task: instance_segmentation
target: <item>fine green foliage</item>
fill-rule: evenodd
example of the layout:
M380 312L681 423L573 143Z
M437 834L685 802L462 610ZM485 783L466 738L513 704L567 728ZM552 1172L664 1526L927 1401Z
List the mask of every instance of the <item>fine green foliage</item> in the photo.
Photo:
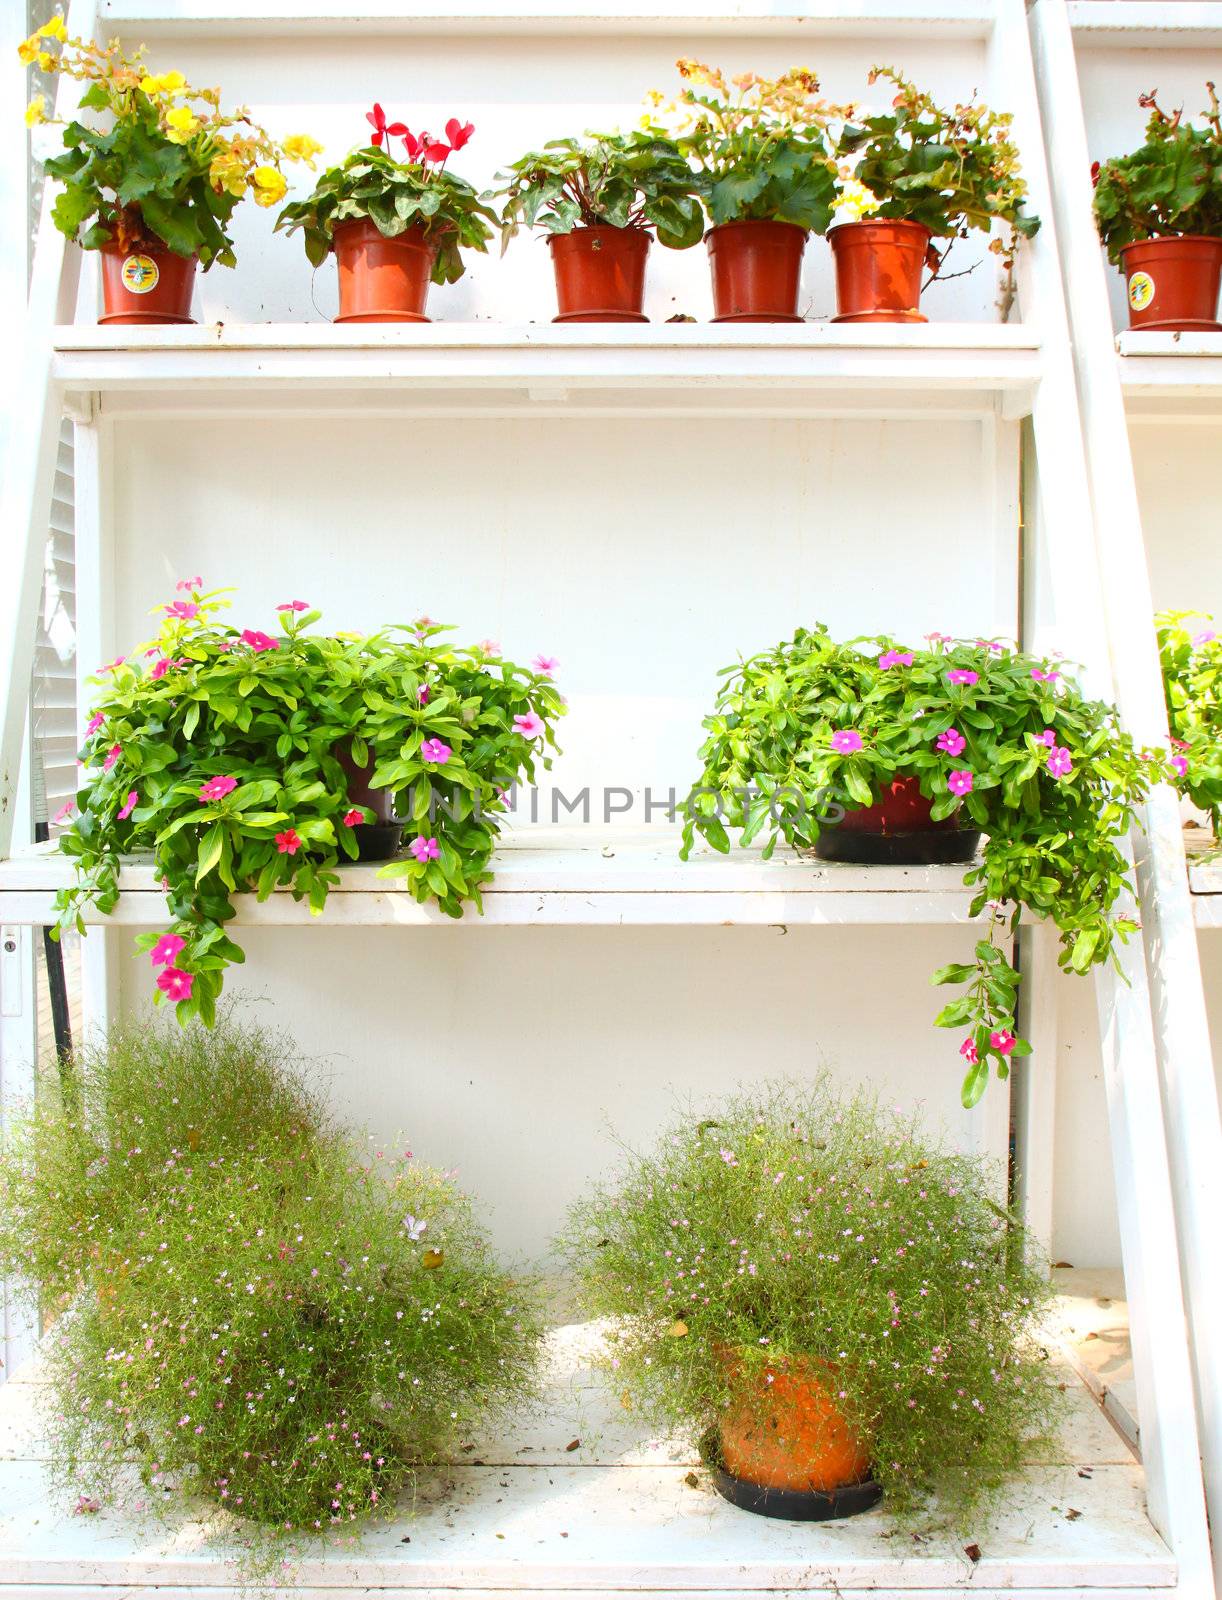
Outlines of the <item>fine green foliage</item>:
M1185 622L1213 622L1211 617L1189 612L1169 611L1158 614L1156 624L1170 733L1176 753L1173 759L1181 775L1184 791L1193 804L1208 813L1215 837L1222 839L1222 641L1212 627L1190 630Z
M458 918L469 901L482 911L481 893L513 783L533 780L537 759L546 767L563 701L548 677L473 647L451 646L428 618L373 634L318 637L305 632L321 613L281 607L281 638L215 621L226 602L192 583L189 598L166 605L158 638L94 679L101 687L81 755L84 771L72 821L60 838L60 849L75 860L76 884L59 895L60 927L79 926L85 904L108 914L117 903L120 857L148 850L165 885L172 927L135 940L162 969L157 994L176 1003L178 1017L212 1023L226 965L244 956L227 932L237 892L266 898L280 886L321 914L341 862L357 858L356 832L372 815L351 801L339 754L349 752L359 768L374 759L373 785L391 791L410 838L409 854L380 869L418 899Z
M990 249L1008 259L1013 253L1015 235L1030 237L1038 230L1039 220L1022 212L1028 188L1021 175L1018 151L1010 132L1012 115L993 112L982 103L946 109L891 67L874 67L869 81L885 80L896 89L893 105L887 111L846 121L837 141L836 154L843 161L839 194L854 216L913 221L927 227L935 238L964 237L973 229L989 232L997 222L1008 224L1008 235L993 238Z
M1009 1057L1030 1049L1016 1034L1014 1011L1017 976L994 944L1003 909L1009 909L1012 929L1024 910L1053 921L1061 933L1060 965L1079 974L1109 960L1137 925L1115 907L1131 886L1120 847L1152 782L1175 777L1166 752L1136 749L1110 705L1086 699L1060 666L991 641L959 641L933 634L929 648L914 651L885 636L836 643L822 626L725 670L701 756L705 768L686 806L684 857L698 832L718 851L730 850L729 829L740 829L744 846L763 835L768 856L779 840L806 850L838 816L834 808L876 804L881 787L897 776L916 776L937 820L954 815L987 835L981 860L964 875L975 890L971 915L990 910L989 938L978 943L973 961L940 968L934 983L969 983L969 991L939 1012L937 1026L968 1029L960 1050L968 1064L963 1103L975 1104L987 1086L990 1062L1006 1077Z
M456 282L466 269L460 251L468 249L485 252L499 218L468 182L440 165L422 160L396 161L387 150L370 146L353 151L341 164L323 171L310 195L283 208L275 228L292 233L301 228L307 257L314 266L320 266L331 248L334 226L347 221L369 219L383 236L391 239L420 226L428 243L437 249L431 277L435 284Z
M794 68L772 81L747 72L727 83L721 71L685 58L676 63L685 85L679 96L681 119L675 139L680 150L695 165L696 188L714 224L753 219L787 222L816 233L826 232L835 199L835 167L831 156L828 131L831 120L845 113L818 98L818 79L807 68Z
M64 154L44 162L46 175L65 184L51 211L58 230L90 250L113 242L123 251L162 246L183 257L197 257L205 270L215 261L234 266L233 242L226 231L237 204L248 192L263 207L279 204L287 189L281 166L284 159L312 162L320 146L307 136L294 136L278 144L241 109L228 115L221 112L218 89L193 90L180 72L151 75L144 66L141 51L127 58L114 40L106 47L69 37L57 18L20 46L21 58L87 83L80 108L108 115L108 125L99 130L74 119L63 127ZM41 97L35 97L26 116L31 126L46 120Z
M1222 119L1213 82L1206 83L1209 105L1197 124L1184 120L1182 108L1170 114L1158 107L1154 92L1141 95L1139 104L1150 111L1145 143L1133 153L1094 165L1094 209L1098 230L1110 260L1119 266L1123 248L1134 242L1170 235L1222 236Z
M616 1385L644 1419L701 1433L756 1390L767 1369L799 1357L827 1367L846 1419L872 1447L874 1477L883 1485L891 1512L912 1518L934 1494L946 1519L959 1523L1032 1459L1055 1414L1056 1391L1031 1341L1049 1293L1045 1275L1024 1262L1022 1233L989 1198L999 1178L978 1158L949 1153L899 1113L883 1112L870 1098L838 1098L824 1080L813 1089L764 1087L697 1115L682 1115L649 1153L626 1151L618 1174L573 1209L560 1247L576 1273L586 1312L615 1319L608 1350Z
M516 1285L497 1265L468 1201L443 1177L403 1154L363 1156L333 1126L299 1074L290 1041L223 1023L213 1034L139 1023L112 1032L109 1042L68 1062L65 1090L54 1075L42 1083L30 1118L8 1131L0 1160L0 1268L22 1275L47 1308L63 1308L47 1341L48 1414L53 1460L64 1482L133 1508L163 1502L167 1490L198 1494L276 1532L280 1543L387 1512L421 1467L442 1458L483 1416L519 1401L531 1390L540 1327L531 1289Z
M605 226L653 230L662 245L681 250L699 242L703 235L703 218L692 172L674 142L659 129L651 127L627 133L588 133L583 141L571 137L549 141L540 151L527 153L497 177L508 181L494 194L504 196L502 234L503 249L521 226L538 226L551 234L565 234L578 227Z

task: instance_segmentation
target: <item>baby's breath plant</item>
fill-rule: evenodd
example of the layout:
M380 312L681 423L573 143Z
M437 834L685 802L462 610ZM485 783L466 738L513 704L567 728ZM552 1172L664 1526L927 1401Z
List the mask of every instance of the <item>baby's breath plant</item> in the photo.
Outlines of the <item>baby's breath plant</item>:
M415 1161L409 1151L358 1153L302 1081L290 1042L228 1022L213 1031L133 1024L76 1057L63 1079L44 1080L29 1118L7 1135L0 1161L0 1272L24 1274L44 1305L61 1311L46 1342L48 1430L63 1484L134 1509L192 1492L275 1532L271 1548L389 1511L396 1497L483 1417L530 1392L539 1327L531 1294L498 1267L469 1203L448 1179Z
M613 1319L608 1358L615 1384L644 1421L705 1433L731 1408L758 1399L765 1372L799 1358L824 1369L840 1411L872 1450L872 1470L893 1512L907 1518L924 1511L933 1495L944 1518L956 1523L994 1496L1038 1452L1054 1421L1057 1390L1043 1364L1037 1325L1049 1293L1045 1276L1027 1260L1022 1231L990 1197L996 1177L982 1158L952 1153L901 1113L882 1110L869 1096L841 1097L823 1078L812 1087L776 1086L752 1090L699 1115L682 1113L650 1152L624 1151L620 1169L573 1209L560 1245L575 1272L586 1312Z

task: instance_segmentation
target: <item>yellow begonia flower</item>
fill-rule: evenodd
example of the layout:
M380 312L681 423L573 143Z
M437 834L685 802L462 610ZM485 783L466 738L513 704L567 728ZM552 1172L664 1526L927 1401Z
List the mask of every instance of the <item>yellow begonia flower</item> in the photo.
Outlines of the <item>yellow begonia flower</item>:
M171 142L182 143L200 127L199 121L188 107L178 107L171 110L166 114L167 136Z
M257 205L265 208L279 203L287 191L287 183L283 176L274 166L263 165L256 168L253 174L253 181L255 188L254 197Z
M40 70L47 72L54 71L57 65L57 59L52 53L45 51L38 51L37 60Z
M33 127L45 121L45 97L40 94L34 96L30 101L25 113L25 122L27 127Z
M38 35L33 35L18 46L18 53L20 61L25 65L31 65L39 54Z
M309 135L290 135L283 141L283 149L288 159L307 163L313 166L313 158L321 152L324 147Z
M143 92L151 96L174 93L186 87L185 76L180 72L175 70L164 74L143 76L139 85Z
M55 16L37 30L37 37L50 38L62 42L68 37L65 23L63 17Z

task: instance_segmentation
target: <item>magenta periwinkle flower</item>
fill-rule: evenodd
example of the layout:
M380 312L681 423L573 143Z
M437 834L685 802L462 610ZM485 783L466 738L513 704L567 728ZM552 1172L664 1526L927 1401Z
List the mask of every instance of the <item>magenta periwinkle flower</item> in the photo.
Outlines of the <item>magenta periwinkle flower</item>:
M949 791L954 795L961 797L972 792L974 784L974 775L969 769L952 770L947 781Z
M1008 1030L1003 1029L990 1032L990 1047L999 1054L1003 1056L1009 1056L1013 1051L1017 1041L1015 1035Z
M1054 747L1050 749L1046 764L1049 775L1058 780L1069 775L1072 771L1072 759L1069 750L1063 747Z
M915 657L912 652L892 650L887 650L878 657L878 666L882 669L886 670L896 666L912 666Z
M1212 630L1206 630L1195 635L1192 642L1194 646L1200 647L1212 642L1218 637L1216 631Z
M1187 758L1181 755L1176 755L1171 758L1170 764L1176 772L1181 778L1186 777L1188 772L1188 762Z
M545 732L545 724L539 715L532 710L523 715L515 715L513 720L516 731L524 737L532 739Z
M976 1065L979 1059L976 1045L973 1038L967 1037L961 1044L959 1054L971 1065Z
M168 604L163 608L168 616L174 620L187 621L193 620L198 617L199 607L195 602L179 600Z
M941 751L952 756L958 756L964 749L966 745L966 739L956 728L950 727L938 736L935 746Z
M138 792L134 789L129 791L122 806L117 813L119 820L127 820L134 810L138 801Z
M365 820L363 811L359 808L352 808L343 817L343 825L350 828L363 824Z
M842 729L831 733L831 747L837 754L848 755L860 751L863 747L863 741L860 733L853 729Z
M438 839L420 836L412 840L408 847L419 863L425 863L438 859L440 854L440 849Z
M126 657L121 656L116 658L109 663L99 669L99 675L112 672L125 663Z
M185 940L176 934L166 933L160 937L150 951L150 961L155 966L160 965L173 966L179 954L185 947Z
M292 600L292 601L281 603L275 607L278 612L286 612L299 613L308 610L308 603L301 600Z
M85 732L87 737L90 737L97 733L104 723L105 719L103 713L96 713L89 721L86 726Z
M193 591L202 588L202 576L196 576L180 580L176 584L177 591Z
M246 629L240 634L241 642L245 644L255 653L279 649L279 641L259 630Z
M113 769L119 759L122 752L120 744L116 743L110 747L103 762L103 770L107 772Z
M947 674L947 682L954 686L963 686L968 687L976 685L979 680L979 675L976 671L969 669L950 669Z
M540 653L531 662L532 670L542 676L550 677L557 671L560 665L558 659Z
M431 697L431 690L428 684L421 684L417 692L418 702L422 705L427 705Z
M420 752L421 758L424 762L440 765L446 764L452 754L452 748L436 737L427 739L422 743Z
M55 815L52 820L55 825L60 826L65 825L70 819L75 809L75 803L70 800L62 805Z
M933 631L924 636L927 641L933 644L944 644L954 642L952 636L937 631Z
M175 1003L190 999L193 987L193 975L171 966L166 966L156 980L157 986Z
M291 827L275 835L275 841L278 853L292 856L301 848L303 841L295 829Z
M238 786L238 780L232 776L220 775L206 780L198 794L199 801L207 803L222 800Z
M1037 736L1037 742L1041 743L1048 747L1050 750L1056 747L1057 736L1055 730L1051 729L1045 729L1041 734Z
M1059 671L1055 669L1046 670L1036 667L1031 670L1031 675L1032 679L1037 681L1052 682L1059 678Z

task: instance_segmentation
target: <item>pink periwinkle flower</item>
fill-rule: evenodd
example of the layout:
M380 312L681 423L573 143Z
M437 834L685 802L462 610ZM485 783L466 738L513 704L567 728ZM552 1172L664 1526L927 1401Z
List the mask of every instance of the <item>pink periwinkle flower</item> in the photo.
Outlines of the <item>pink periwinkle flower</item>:
M168 604L163 608L168 616L176 620L186 621L194 620L199 614L199 607L194 601L183 601L179 600Z
M152 665L149 675L152 680L160 680L175 663L168 657L163 656Z
M427 705L431 697L431 690L428 684L422 684L418 689L417 695L419 704L423 705Z
M947 674L947 682L954 686L963 686L968 687L976 685L979 680L979 675L976 671L969 669L950 669Z
M999 641L980 638L974 642L980 647L988 650L990 654L1004 654L1004 645Z
M1049 775L1058 780L1069 775L1072 771L1072 759L1069 750L1063 747L1054 747L1050 749L1046 764Z
M489 638L485 638L479 642L478 649L487 656L499 656L501 653L501 645L499 641Z
M966 739L956 728L950 727L937 737L936 746L939 750L952 756L958 756L964 749L966 745Z
M1037 681L1052 682L1059 678L1059 671L1055 669L1045 670L1037 667L1031 669L1031 675L1032 679Z
M1218 636L1215 630L1205 630L1195 635L1192 642L1194 646L1200 647L1214 641Z
M912 666L914 659L913 653L909 652L893 650L887 650L878 657L878 666L885 670L895 666Z
M157 987L175 1003L190 999L194 983L193 975L171 966L166 966L156 980Z
M953 643L953 636L948 635L937 631L933 631L924 636L927 641L933 644Z
M847 755L860 751L863 747L863 741L859 732L854 729L844 729L833 732L831 739L831 747L836 753Z
M969 769L952 770L947 781L949 791L954 795L961 797L972 792L974 784L974 775Z
M238 787L238 780L232 776L224 775L218 775L205 781L198 794L199 801L207 803L223 799Z
M240 634L241 642L247 645L255 653L279 649L279 641L259 630L246 629Z
M116 743L110 747L103 762L103 770L107 772L113 769L120 757L122 752L120 744Z
M177 591L190 591L197 590L202 587L202 576L196 576L180 580L176 584Z
M979 1059L976 1045L972 1037L968 1037L961 1044L959 1054L971 1065L976 1065Z
M85 731L86 737L90 737L97 733L99 729L103 726L105 719L104 714L100 713L96 713L87 723Z
M1003 1029L990 1032L990 1047L1002 1056L1009 1056L1013 1051L1017 1041L1015 1035L1008 1030Z
M1048 747L1050 750L1056 747L1057 736L1055 730L1051 729L1045 729L1037 738L1037 742L1041 743Z
M545 731L545 724L538 714L532 710L523 715L515 715L513 720L516 731L525 737L533 739Z
M117 815L120 820L127 820L133 812L138 801L138 792L133 788L127 794L123 805L118 811Z
M438 859L440 854L439 840L421 836L411 841L408 847L418 862L423 863Z
M176 934L166 933L161 936L150 951L150 960L153 965L162 965L173 966L179 954L185 947L185 940Z
M1181 778L1186 777L1188 772L1188 759L1182 755L1176 755L1171 758L1170 764Z
M99 675L111 672L115 670L125 662L126 658L124 655L116 658L109 663L99 669Z
M292 601L281 603L276 606L277 612L286 612L301 613L308 609L308 603L301 600L292 600Z
M294 856L304 842L294 828L291 827L275 835L275 841L278 853Z
M343 818L343 824L347 827L352 828L363 824L365 820L363 811L359 808L352 808L347 812Z
M71 800L64 803L54 816L52 820L55 825L60 826L65 825L70 819L75 809L75 803Z
M551 677L558 669L560 664L557 658L551 657L544 654L539 654L532 660L531 665L533 671L542 676Z
M422 744L420 752L423 761L440 765L446 764L452 754L452 748L436 737L425 740Z

